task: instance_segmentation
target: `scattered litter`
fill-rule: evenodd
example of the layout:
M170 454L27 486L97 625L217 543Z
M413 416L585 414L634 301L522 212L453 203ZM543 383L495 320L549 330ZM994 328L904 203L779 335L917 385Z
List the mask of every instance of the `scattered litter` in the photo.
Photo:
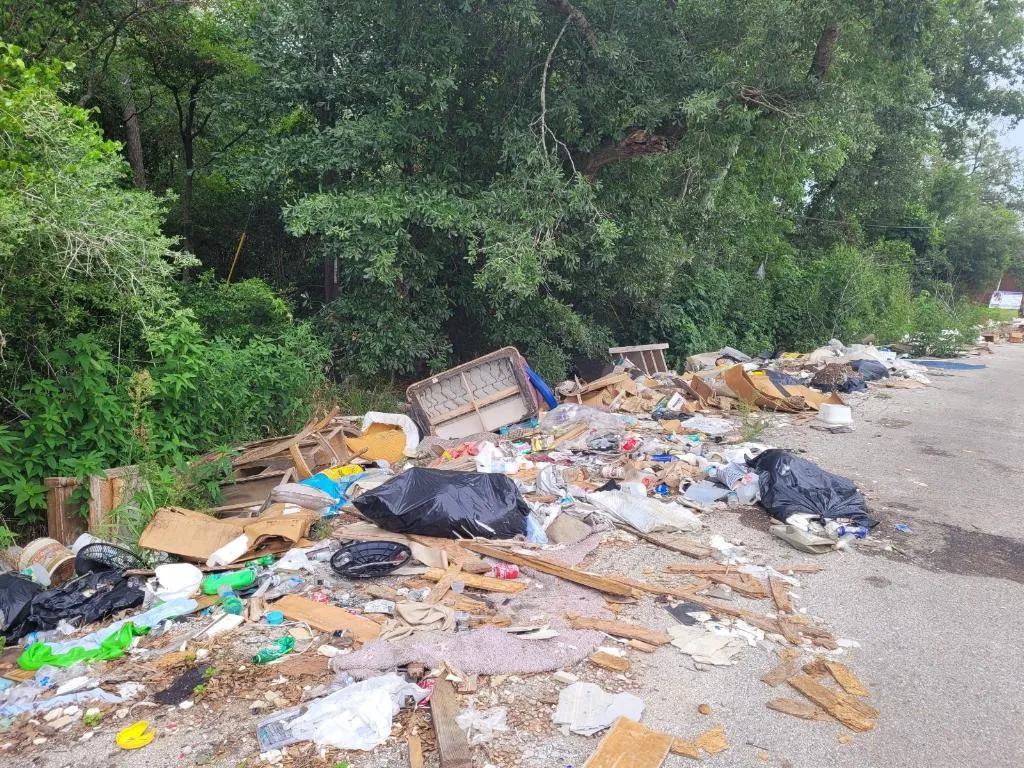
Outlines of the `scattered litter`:
M589 736L611 727L618 717L626 717L639 721L644 708L644 703L640 698L628 693L609 694L593 683L576 682L560 690L557 707L553 716L554 724L563 726L563 732Z
M459 714L456 719L458 726L465 732L470 745L475 745L485 743L491 740L496 732L503 732L508 731L507 718L507 709L503 707L495 707L487 710L481 711L469 709Z
M680 649L683 653L691 656L695 662L718 666L727 666L734 663L733 659L742 650L743 644L738 640L728 635L721 635L712 633L700 626L675 625L669 628L668 632L672 638L671 644Z

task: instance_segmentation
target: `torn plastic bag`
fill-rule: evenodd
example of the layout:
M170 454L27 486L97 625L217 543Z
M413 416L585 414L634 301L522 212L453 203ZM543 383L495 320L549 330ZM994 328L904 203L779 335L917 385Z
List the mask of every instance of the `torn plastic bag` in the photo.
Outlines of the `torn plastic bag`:
M99 573L92 573L69 582L60 588L39 593L33 598L24 621L7 635L9 641L19 639L33 631L54 629L63 618L78 627L95 622L114 613L140 605L143 601L144 592L118 571L106 571Z
M13 573L2 573L0 577L0 634L10 637L16 630L26 617L33 598L42 591L42 587L30 580ZM28 632L22 632L16 636L21 636Z
M701 522L692 511L675 503L637 497L620 490L593 492L585 499L620 522L624 522L646 534L658 530L695 531L701 527Z
M759 473L762 506L775 518L784 522L793 514L811 514L822 519L849 518L856 524L871 528L878 523L866 513L865 499L849 479L827 472L811 462L783 450L771 449L751 459L746 463Z
M305 712L285 725L290 735L298 740L308 740L320 744L329 744L339 749L370 751L386 741L391 733L393 717L408 700L419 702L429 694L426 690L408 682L396 674L390 673L349 685L309 704Z
M502 474L460 472L415 467L356 498L353 503L361 514L388 531L448 538L480 537L491 538L509 538L526 534L530 509L513 480Z

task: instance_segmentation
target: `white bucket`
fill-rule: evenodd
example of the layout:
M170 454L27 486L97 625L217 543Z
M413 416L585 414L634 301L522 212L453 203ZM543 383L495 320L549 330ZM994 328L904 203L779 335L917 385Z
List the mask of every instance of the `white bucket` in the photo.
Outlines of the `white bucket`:
M843 426L852 425L853 421L851 408L846 405L824 403L819 406L819 410L817 420L829 426Z

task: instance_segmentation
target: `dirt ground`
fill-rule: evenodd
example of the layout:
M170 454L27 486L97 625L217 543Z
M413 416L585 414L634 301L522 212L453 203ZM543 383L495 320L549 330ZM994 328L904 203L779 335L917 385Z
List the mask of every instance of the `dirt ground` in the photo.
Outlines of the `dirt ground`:
M855 432L829 435L779 416L762 440L791 449L859 483L881 523L871 537L853 551L818 557L826 570L801 577L794 601L840 637L860 643L841 657L868 686L880 715L873 731L854 735L837 723L805 721L766 709L767 700L793 694L766 686L759 677L779 663L775 642L744 648L735 666L702 668L669 645L652 654L629 652L631 667L624 675L600 669L585 661L571 671L609 691L628 690L645 700L644 724L689 739L716 725L724 726L730 749L703 759L708 765L795 768L894 766L1016 766L1024 764L1024 703L1019 692L1024 670L1019 618L1024 612L1024 535L1019 521L1024 480L1024 345L1001 345L994 356L979 359L988 367L934 378L933 388L912 391L876 389L854 400ZM21 727L0 732L0 765L58 768L266 765L259 759L252 704L280 697L291 704L331 679L327 673L281 675L273 668L255 669L244 661L262 638L249 636L245 641L213 645L206 660L215 670L192 709L136 705L120 719L114 706L95 729L78 722L65 732L49 733L43 721L35 729L47 742L33 746ZM474 765L579 768L596 747L599 737L564 736L549 723L560 685L546 674L482 684L477 694L460 696L460 703L482 709L499 704L509 707L510 731L474 751ZM811 561L767 534L768 516L758 508L710 513L698 540L719 533L776 564ZM404 713L392 739L372 753L339 753L308 746L290 748L285 765L366 768L406 768L403 729L410 717ZM583 563L588 569L645 578L684 558L666 551L615 540L600 547ZM145 717L155 726L159 738L141 750L126 753L114 745L114 734L126 724ZM649 598L624 608L620 617L662 629L674 623L662 605ZM175 676L172 668L143 679L154 690ZM669 756L666 768L691 764L687 757ZM893 530L897 521L912 526L910 535ZM436 753L428 752L426 766L437 766ZM765 609L737 598L737 605Z

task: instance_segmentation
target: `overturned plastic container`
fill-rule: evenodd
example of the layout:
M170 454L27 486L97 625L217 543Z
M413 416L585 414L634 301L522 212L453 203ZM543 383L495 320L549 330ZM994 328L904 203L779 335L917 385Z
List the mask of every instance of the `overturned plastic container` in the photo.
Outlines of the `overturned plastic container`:
M850 406L837 404L823 403L819 406L817 420L828 426L847 426L853 424L852 412Z

